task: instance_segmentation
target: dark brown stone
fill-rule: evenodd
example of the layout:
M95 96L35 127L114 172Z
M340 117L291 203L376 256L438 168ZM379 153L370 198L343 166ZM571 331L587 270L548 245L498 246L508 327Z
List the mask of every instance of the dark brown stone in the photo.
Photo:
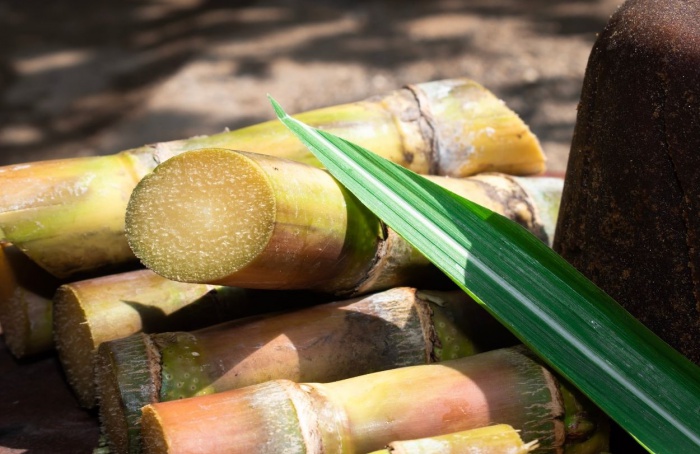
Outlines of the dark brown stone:
M569 161L554 247L565 258L607 292L657 334L696 363L700 364L700 104L700 2L679 0L629 0L614 14L594 45L587 67Z

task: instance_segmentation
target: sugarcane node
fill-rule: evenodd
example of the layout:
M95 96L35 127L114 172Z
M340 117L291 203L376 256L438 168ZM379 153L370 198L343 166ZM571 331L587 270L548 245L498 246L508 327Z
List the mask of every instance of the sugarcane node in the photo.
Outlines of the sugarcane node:
M591 448L567 444L564 402L557 379L522 346L485 353L444 363L400 368L327 383L295 383L288 380L277 380L234 390L182 400L150 404L143 408L142 429L147 453L215 452L276 452L290 446L308 453L371 452L394 440L430 437L491 425L499 422L509 424L519 430L523 439L538 442L544 452L598 453L608 448L604 442ZM201 431L208 433L206 441L195 436Z
M207 365L203 363L203 358L197 343L197 337L188 333L181 332L177 333L164 333L153 338L160 354L161 374L159 397L160 401L174 400L214 392L214 389L209 386L211 382Z
M112 272L111 267L136 260L124 236L124 217L127 199L139 180L160 164L183 152L208 147L246 150L319 166L319 161L278 121L270 121L214 135L157 143L122 151L113 155L63 159L0 167L0 194L0 229L5 239L19 247L38 264L55 276L73 279L74 275L97 269ZM468 79L455 79L416 84L362 101L300 113L294 116L311 125L348 139L420 174L435 173L461 177L488 170L523 175L541 173L544 169L545 157L537 139L518 116L484 87Z
M497 97L475 81L464 79L455 79L436 83L417 84L408 86L416 98L424 122L430 130L431 146L432 167L437 175L460 177L486 172L499 172L516 175L530 175L543 173L546 163L545 155L536 157L530 152L540 148L539 141L526 124ZM492 161L486 156L502 156L496 161Z
M163 163L137 185L129 201L126 218L126 234L133 251L145 265L168 279L256 288L312 289L346 296L362 294L408 284L421 285L448 280L407 242L386 226L323 169L267 155L222 149L201 149L183 153ZM561 191L562 179L540 177L521 185L521 180L501 174L483 174L463 179L431 176L430 180L516 221L549 244L559 197L537 194L543 192L557 194Z
M217 393L276 379L326 382L388 369L432 362L440 359L435 353L441 346L441 337L445 333L452 339L447 345L461 347L454 353L463 356L478 353L484 345L493 345L487 338L498 336L498 330L487 333L474 328L478 326L492 326L497 323L473 301L462 291L417 291L413 288L401 287L360 297L318 305L299 310L231 321L194 331L159 333L137 336L103 344L98 354L101 365L96 379L101 389L124 394L120 399L109 398L122 406L121 418L139 411L143 405ZM123 431L138 434L138 420L131 416L125 424L112 418L104 420L106 434L120 432L118 439L127 439ZM154 362L149 369L156 371L159 380L153 381L155 376L135 372L148 369L146 355ZM143 395L140 390L153 389L154 395ZM153 353L142 347L145 337ZM129 443L135 446L139 443L135 434ZM129 356L120 353L121 349L132 350Z

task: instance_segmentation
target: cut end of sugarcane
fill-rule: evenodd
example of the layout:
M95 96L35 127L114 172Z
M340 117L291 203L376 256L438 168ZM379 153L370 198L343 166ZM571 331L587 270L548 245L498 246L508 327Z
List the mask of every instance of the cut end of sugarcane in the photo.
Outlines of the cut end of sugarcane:
M144 451L149 454L167 454L169 451L169 446L168 439L158 414L151 405L146 405L142 411L142 419L143 443Z
M54 299L54 339L60 360L68 382L82 407L91 408L95 406L96 396L94 382L94 360L96 352L96 347L90 325L87 321L87 316L74 290L68 285L63 285L57 290Z
M139 452L141 445L141 408L146 405L158 401L158 394L160 386L160 358L148 335L140 333L124 338L102 343L96 356L95 377L100 407L100 415L103 431L114 451L118 453Z
M267 176L257 164L243 154L229 150L212 148L192 151L176 156L157 167L154 172L143 179L134 190L128 205L126 217L126 232L131 248L144 265L165 277L176 281L214 283L223 282L227 276L244 268L265 248L271 236L275 223L275 198Z
M7 348L15 357L20 358L26 355L26 339L28 336L28 321L25 312L22 307L17 304L18 301L15 297L1 302L0 311L0 323L2 323L2 333L4 337Z
M101 377L99 380L99 392L100 420L102 428L111 449L115 452L120 453L129 452L128 424L120 394L115 380L110 380L106 378L106 374L111 370L108 364L103 364L100 358L97 364L97 374Z
M0 323L3 327L3 333L7 347L12 354L18 358L48 351L53 348L52 324L52 302L51 298L59 284L58 280L42 269L12 244L0 240Z

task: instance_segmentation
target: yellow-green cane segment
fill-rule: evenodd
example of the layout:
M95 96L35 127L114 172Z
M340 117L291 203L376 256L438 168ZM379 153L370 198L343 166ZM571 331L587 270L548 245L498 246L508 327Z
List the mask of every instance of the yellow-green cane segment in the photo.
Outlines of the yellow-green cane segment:
M135 260L123 236L125 204L136 183L157 165L174 156L189 150L208 147L223 147L273 155L316 165L321 165L278 121L271 121L233 131L149 145L106 156L77 158L12 165L0 168L0 231L6 241L12 242L41 266L57 277L66 277ZM306 112L296 116L306 123L344 137L419 173L436 173L460 177L477 172L496 171L522 175L544 171L544 155L537 140L520 118L485 88L467 78L417 84L363 101Z
M102 272L106 274L117 266L135 260L124 238L124 223L123 214L133 187L152 167L143 156L127 152L114 155L38 162L12 166L0 167L0 188L9 188L0 190L0 228L6 240L12 243L38 264L56 277L65 278L83 272Z
M210 147L183 153L168 160L140 181L130 199L126 214L126 233L131 248L144 265L167 278L186 282L209 283L254 288L314 289L337 294L358 294L404 285L438 285L444 278L424 257L386 226L324 170L296 162L264 155ZM466 178L429 177L434 181L519 223L546 242L550 242L562 184L562 179L535 177L522 184L524 178L489 173Z

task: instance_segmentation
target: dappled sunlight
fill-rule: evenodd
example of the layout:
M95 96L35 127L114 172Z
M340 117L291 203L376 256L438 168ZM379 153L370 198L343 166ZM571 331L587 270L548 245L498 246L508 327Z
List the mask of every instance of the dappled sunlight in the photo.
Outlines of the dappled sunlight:
M553 170L564 170L574 119L576 102L588 50L597 32L618 4L612 0L561 2L533 1L526 4L514 0L462 2L447 0L428 2L306 2L186 0L93 3L77 0L34 10L29 2L3 7L7 14L0 14L0 49L10 49L0 61L0 91L3 107L0 135L0 164L73 156L106 154L148 143L237 128L273 118L264 94L273 93L292 113L361 99L405 84L465 75L482 82L514 106L545 144Z

